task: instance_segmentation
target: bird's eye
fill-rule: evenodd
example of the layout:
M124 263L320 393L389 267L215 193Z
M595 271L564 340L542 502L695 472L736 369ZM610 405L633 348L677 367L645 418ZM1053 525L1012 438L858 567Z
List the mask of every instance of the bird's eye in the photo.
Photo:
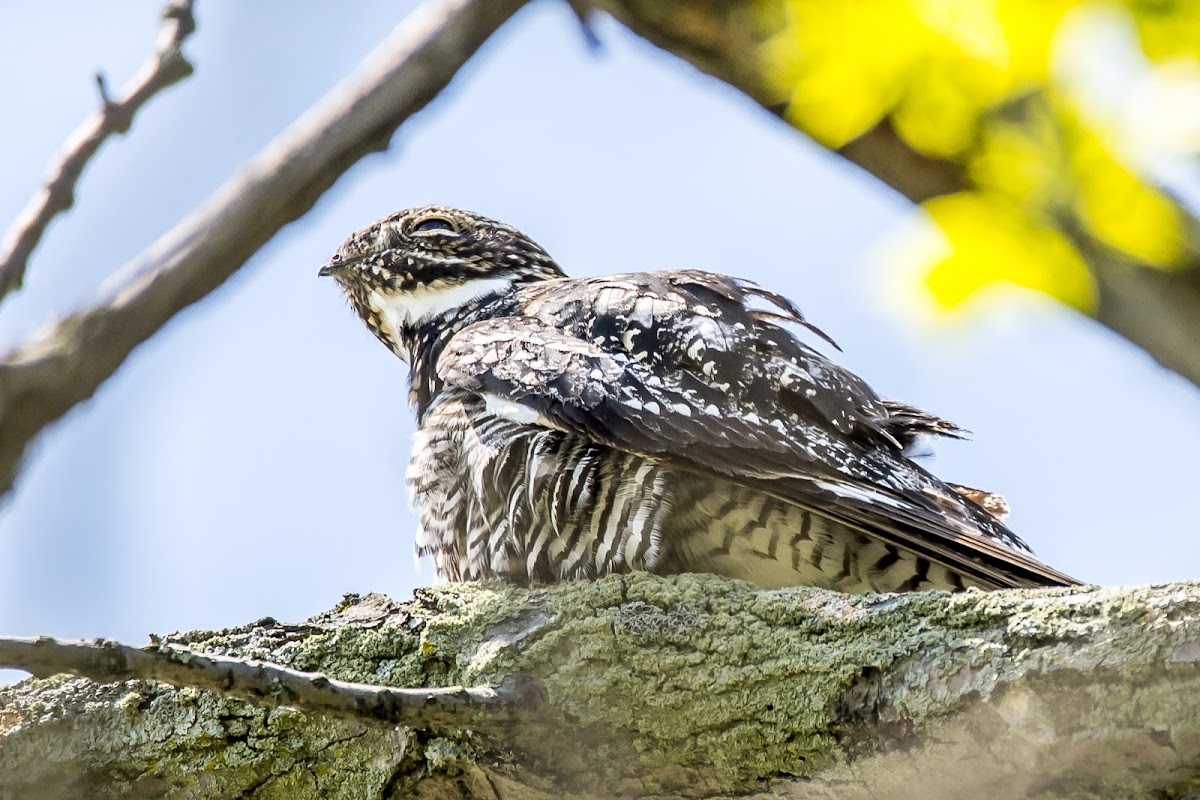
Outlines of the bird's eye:
M413 226L412 231L415 233L420 233L438 230L454 231L454 229L451 223L446 219L437 217L430 217L420 221Z

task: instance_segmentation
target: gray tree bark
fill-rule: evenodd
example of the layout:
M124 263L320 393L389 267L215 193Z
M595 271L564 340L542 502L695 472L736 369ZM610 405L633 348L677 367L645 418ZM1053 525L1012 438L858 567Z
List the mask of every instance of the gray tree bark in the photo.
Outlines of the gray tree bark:
M419 590L411 602L397 603L382 596L349 597L334 610L292 626L267 619L235 629L163 637L198 651L266 660L355 682L402 686L535 684L544 701L501 727L482 719L476 730L416 729L311 715L289 708L264 709L211 693L144 680L105 685L63 676L0 688L0 798L357 798L742 797L841 798L1182 797L1200 791L1200 582L1127 589L1085 587L1053 590L849 596L806 588L768 591L710 576L657 577L637 574L528 590L499 584L455 585Z

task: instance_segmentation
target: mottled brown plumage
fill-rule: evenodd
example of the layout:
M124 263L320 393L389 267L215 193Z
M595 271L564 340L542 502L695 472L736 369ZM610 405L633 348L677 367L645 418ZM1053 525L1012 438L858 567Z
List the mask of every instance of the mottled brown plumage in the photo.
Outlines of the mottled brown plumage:
M320 273L337 277L355 310L382 342L408 363L419 428L408 478L419 516L418 547L450 579L500 578L542 582L633 570L715 572L770 587L805 583L849 591L1052 585L1074 582L1032 558L1021 540L978 503L993 503L995 496L939 481L905 454L925 434L961 436L959 427L909 406L879 398L868 385L797 338L792 328L816 333L790 301L746 281L691 269L571 280L537 244L510 226L453 208L427 207L397 213L353 235Z

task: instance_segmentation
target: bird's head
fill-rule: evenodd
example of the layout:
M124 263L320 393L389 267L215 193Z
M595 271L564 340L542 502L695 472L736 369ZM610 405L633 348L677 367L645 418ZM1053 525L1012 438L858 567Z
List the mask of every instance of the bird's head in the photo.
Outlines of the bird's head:
M517 229L477 214L441 206L424 206L395 213L349 236L318 274L334 277L346 292L355 311L382 342L407 361L412 342L424 325L436 324L508 291L514 284L564 276L560 268L541 247Z

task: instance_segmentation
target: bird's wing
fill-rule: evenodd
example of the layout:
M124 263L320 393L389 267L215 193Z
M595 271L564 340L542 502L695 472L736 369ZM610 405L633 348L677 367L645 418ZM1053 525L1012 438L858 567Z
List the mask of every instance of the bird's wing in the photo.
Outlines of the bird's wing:
M813 330L789 301L744 282L704 272L676 271L597 279L544 281L521 290L524 315L479 321L454 335L438 359L438 377L449 385L474 391L520 409L521 419L576 434L624 451L656 456L686 470L724 476L825 516L994 587L1075 583L1028 555L1024 543L995 518L904 456L905 432L913 426L928 429L936 418L881 399L861 380L797 339L783 324L793 323Z

